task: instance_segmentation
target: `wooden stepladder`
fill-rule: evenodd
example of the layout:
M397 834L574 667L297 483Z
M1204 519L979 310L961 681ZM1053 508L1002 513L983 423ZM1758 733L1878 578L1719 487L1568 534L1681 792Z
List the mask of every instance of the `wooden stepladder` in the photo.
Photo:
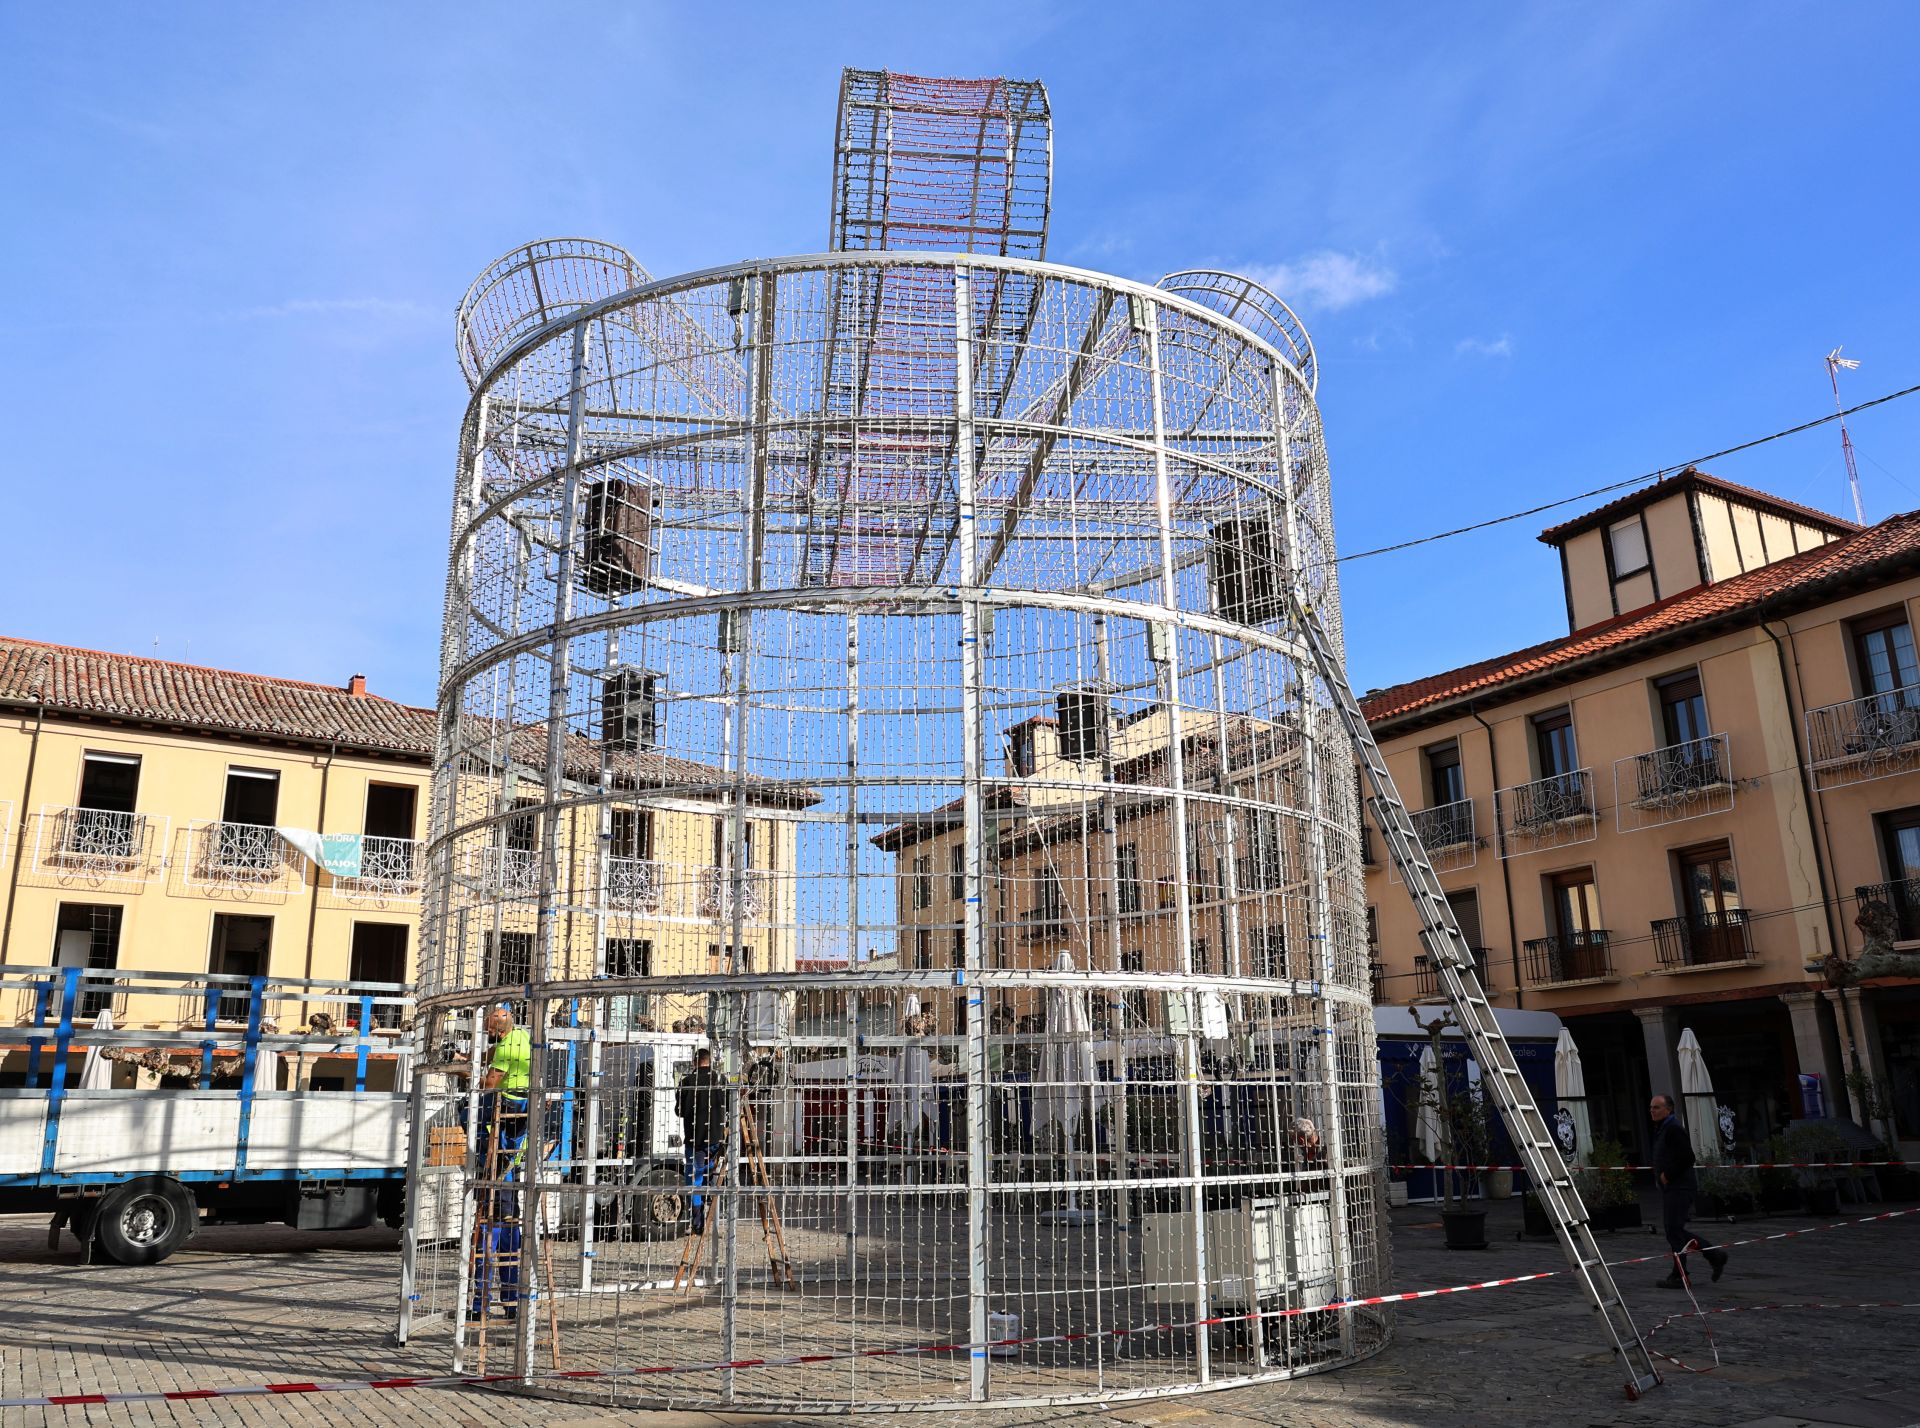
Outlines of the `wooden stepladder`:
M750 1185L774 1284L790 1289L798 1289L765 1157L756 1109L743 1099L740 1118L741 1154L744 1184ZM675 1291L693 1288L718 1214L718 1194L727 1181L727 1157L717 1157L711 1181L697 1189L706 1199L701 1228L685 1239L673 1283Z
M475 1189L476 1202L472 1236L469 1246L468 1281L471 1287L468 1315L475 1332L476 1372L486 1373L488 1323L497 1304L513 1320L523 1303L521 1292L525 1242L523 1232L525 1208L519 1192L501 1188L502 1177L526 1179L526 1135L524 1131L518 1147L503 1147L502 1118L497 1105L487 1130L483 1183ZM552 1368L559 1369L557 1303L551 1245L546 1236L540 1236L541 1294L547 1305Z

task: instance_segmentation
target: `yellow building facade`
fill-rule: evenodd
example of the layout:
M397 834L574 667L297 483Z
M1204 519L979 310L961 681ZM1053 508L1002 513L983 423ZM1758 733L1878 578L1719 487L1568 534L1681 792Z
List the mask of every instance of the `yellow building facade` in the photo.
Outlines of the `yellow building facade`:
M0 640L0 880L5 888L0 967L59 966L330 981L407 982L417 975L435 713L371 695L359 676L332 687L18 640ZM721 806L648 806L645 769L660 753L618 755L630 772L610 806L571 810L553 832L564 890L559 975L593 976L597 946L609 975L660 976L706 972L732 919L730 888L715 870L714 838L730 817ZM793 829L772 810L748 808L759 847L747 883L747 934L757 967L791 970ZM545 829L508 816L488 846L452 848L456 905L460 878L501 872L535 886ZM460 946L506 960L532 956L532 894ZM569 751L569 794L585 792L603 762L594 745ZM623 1010L665 1025L702 1009L640 997ZM33 1015L24 992L8 992L0 1017L15 1024ZM181 1024L199 1015L182 995ZM153 998L140 998L141 1018L152 1018Z

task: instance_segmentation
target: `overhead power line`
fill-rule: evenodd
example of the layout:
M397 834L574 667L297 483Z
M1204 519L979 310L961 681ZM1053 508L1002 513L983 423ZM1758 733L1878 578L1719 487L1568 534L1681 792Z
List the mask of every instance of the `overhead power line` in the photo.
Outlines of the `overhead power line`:
M1794 426L1683 462L1521 510L1417 538L1339 556L1338 562L1343 563L1399 551L1439 541L1536 515L1571 503L1657 481L1693 466L1738 453L1845 418L1856 413L1920 392L1920 385L1915 385Z

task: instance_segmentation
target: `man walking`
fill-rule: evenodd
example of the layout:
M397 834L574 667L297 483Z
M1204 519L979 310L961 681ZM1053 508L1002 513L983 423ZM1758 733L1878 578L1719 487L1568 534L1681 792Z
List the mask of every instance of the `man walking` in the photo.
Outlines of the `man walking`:
M1687 1223L1696 1191L1695 1160L1688 1131L1675 1114L1672 1097L1657 1093L1650 1101L1650 1116L1653 1124L1651 1162L1660 1193L1664 1230L1674 1255L1674 1265L1666 1277L1657 1282L1660 1287L1683 1288L1686 1284L1685 1259L1689 1246L1701 1249L1711 1268L1711 1279L1718 1281L1727 1263L1727 1253L1688 1228Z
M727 1091L711 1065L711 1049L702 1047L695 1052L694 1065L682 1079L676 1093L676 1109L683 1124L686 1179L696 1192L691 1196L691 1228L696 1235L704 1230L706 1214L705 1197L697 1192L711 1181L727 1128Z

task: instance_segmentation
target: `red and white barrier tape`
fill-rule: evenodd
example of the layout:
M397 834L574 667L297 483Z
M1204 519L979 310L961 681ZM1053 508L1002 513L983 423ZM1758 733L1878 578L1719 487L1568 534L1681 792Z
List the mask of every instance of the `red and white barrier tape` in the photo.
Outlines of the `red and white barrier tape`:
M1649 1353L1674 1365L1685 1372L1698 1375L1709 1373L1720 1367L1720 1359L1709 1328L1706 1339L1714 1352L1714 1363L1706 1368L1690 1365L1674 1355L1653 1347L1649 1342L1656 1333L1681 1320L1697 1317L1701 1318L1705 1329L1707 1316L1755 1312L1763 1310L1858 1310L1920 1308L1920 1302L1880 1301L1852 1303L1831 1303L1817 1302L1740 1305L1701 1309L1696 1302L1693 1310L1670 1315L1653 1324L1642 1336Z
M1122 1339L1140 1335L1334 1312L1344 1308L1380 1306L1535 1282L1568 1274L1563 1268L1458 1285L1359 1298L1308 1308L1268 1310L1099 1331L998 1339L976 1343L952 1343L806 1354L702 1363L612 1367L604 1369L535 1372L527 1380L576 1381L805 1366L860 1359L967 1353L982 1355L997 1349ZM299 1381L220 1388L72 1394L0 1399L0 1408L87 1406L139 1402L170 1402L239 1397L269 1397L320 1393L478 1386L523 1381L518 1373L477 1375L408 1376L328 1382ZM1918 1207L1731 1242L1716 1248L1729 1249L1920 1214ZM1726 1313L1761 1307L1920 1307L1884 1305L1740 1306L1701 1312ZM1660 1254L1609 1262L1610 1268L1673 1258L1671 1250ZM1646 1336L1687 1315L1675 1315L1661 1321Z

